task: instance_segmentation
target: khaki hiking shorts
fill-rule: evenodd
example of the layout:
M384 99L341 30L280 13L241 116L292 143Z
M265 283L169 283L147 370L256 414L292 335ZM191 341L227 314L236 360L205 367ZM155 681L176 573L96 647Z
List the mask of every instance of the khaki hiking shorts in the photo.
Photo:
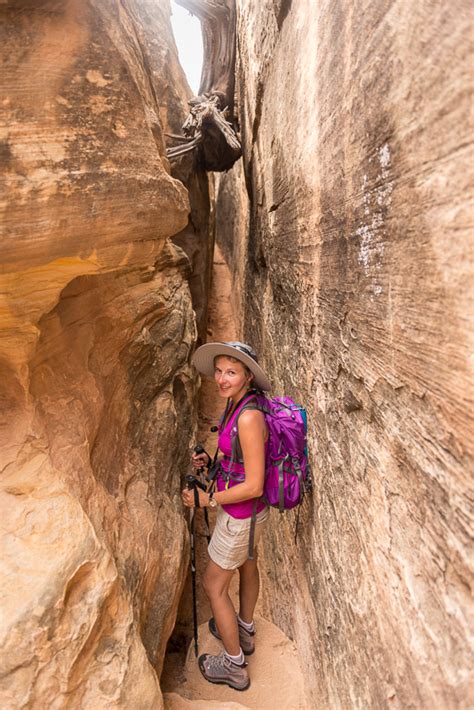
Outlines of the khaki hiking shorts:
M238 519L231 516L221 508L219 508L216 523L208 549L211 560L225 570L233 570L243 565L248 558L248 552L251 518ZM265 527L269 514L268 508L264 508L257 516L255 531L255 546L256 546Z

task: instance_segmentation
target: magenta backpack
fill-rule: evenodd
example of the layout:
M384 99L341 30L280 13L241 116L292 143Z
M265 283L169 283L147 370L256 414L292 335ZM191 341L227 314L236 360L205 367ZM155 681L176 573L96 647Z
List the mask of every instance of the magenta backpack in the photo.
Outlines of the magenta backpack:
M307 442L307 421L306 410L288 397L279 397L271 398L257 391L242 407L232 429L232 460L242 462L242 454L238 438L237 421L242 412L251 409L257 409L263 412L269 433L269 440L265 465L265 480L262 498L269 505L276 508L282 513L299 505L302 501L305 491L311 490L311 479L308 459ZM249 559L253 559L253 544L256 516L256 500L253 507L249 546ZM298 520L294 531L296 537Z

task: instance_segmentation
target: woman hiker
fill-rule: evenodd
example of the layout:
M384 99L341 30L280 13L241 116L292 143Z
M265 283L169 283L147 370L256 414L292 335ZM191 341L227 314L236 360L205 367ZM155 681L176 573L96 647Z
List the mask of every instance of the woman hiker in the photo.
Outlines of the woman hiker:
M252 654L255 648L255 630L253 616L259 592L259 575L255 551L254 559L249 559L249 540L252 511L256 503L256 518L254 547L258 541L268 516L268 509L260 499L263 491L268 430L262 412L251 407L253 390L270 390L270 383L258 363L256 354L248 345L237 342L223 343L208 343L197 349L192 360L198 371L215 379L220 397L227 399L227 405L219 426L218 446L223 455L219 462L215 492L199 491L199 506L218 507L217 520L208 550L210 559L204 575L203 584L213 612L209 625L210 632L223 642L224 652L216 656L204 654L199 657L199 667L204 677L210 682L224 684L238 690L246 690L250 684L244 656ZM237 615L229 595L229 586L235 569L239 570L239 611ZM193 466L197 469L210 465L210 457L205 453L192 455ZM232 430L236 423L242 456L232 456ZM181 494L186 507L194 507L194 493L186 488Z

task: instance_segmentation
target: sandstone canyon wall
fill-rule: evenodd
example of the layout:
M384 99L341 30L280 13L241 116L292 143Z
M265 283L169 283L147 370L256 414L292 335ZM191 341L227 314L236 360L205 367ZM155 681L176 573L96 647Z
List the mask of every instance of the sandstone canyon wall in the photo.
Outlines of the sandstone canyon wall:
M189 206L186 188L170 175L162 131L184 120L187 89L172 39L168 0L4 0L0 6L2 73L0 148L2 168L2 217L0 289L0 351L2 587L0 706L4 708L162 708L158 677L183 583L187 549L178 483L194 428L195 379L187 362L197 334L188 280L192 276L188 257L168 237L187 229ZM209 253L207 177L192 177L202 201L192 207L205 217L193 233L203 240L203 252Z
M233 269L242 333L260 352L278 393L286 392L308 405L315 488L303 509L298 546L292 544L293 517L280 521L275 511L265 545L263 592L268 614L295 640L305 663L312 708L468 708L472 666L469 641L472 630L472 561L467 554L472 537L472 483L469 472L472 464L472 372L468 364L472 326L472 273L467 229L471 214L467 200L472 185L472 134L468 134L471 82L468 2L442 3L374 0L362 3L277 0L254 3L237 0L239 56L237 74L245 172L237 167L220 181L217 196L217 235Z

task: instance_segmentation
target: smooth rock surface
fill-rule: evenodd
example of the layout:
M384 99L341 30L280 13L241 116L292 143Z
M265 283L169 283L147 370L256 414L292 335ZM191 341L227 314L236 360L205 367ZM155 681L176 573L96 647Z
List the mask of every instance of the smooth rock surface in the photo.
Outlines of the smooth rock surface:
M8 0L0 5L2 88L0 135L2 171L0 258L0 503L2 593L0 629L1 708L161 708L162 700L158 679L166 643L173 627L187 563L187 540L179 492L194 427L196 383L188 361L197 333L189 288L190 260L168 238L186 227L189 209L187 189L170 175L163 136L171 115L185 117L185 81L177 61L166 0L30 2Z
M281 521L276 512L266 540L262 587L266 612L297 643L314 708L472 708L472 529L472 418L473 272L468 230L472 215L472 132L468 132L472 81L468 3L445 4L397 2L238 2L237 24L240 52L237 78L245 173L236 169L218 181L217 235L233 270L242 337L255 346L278 394L286 393L308 406L315 491L303 505L298 545L292 543L294 516Z

